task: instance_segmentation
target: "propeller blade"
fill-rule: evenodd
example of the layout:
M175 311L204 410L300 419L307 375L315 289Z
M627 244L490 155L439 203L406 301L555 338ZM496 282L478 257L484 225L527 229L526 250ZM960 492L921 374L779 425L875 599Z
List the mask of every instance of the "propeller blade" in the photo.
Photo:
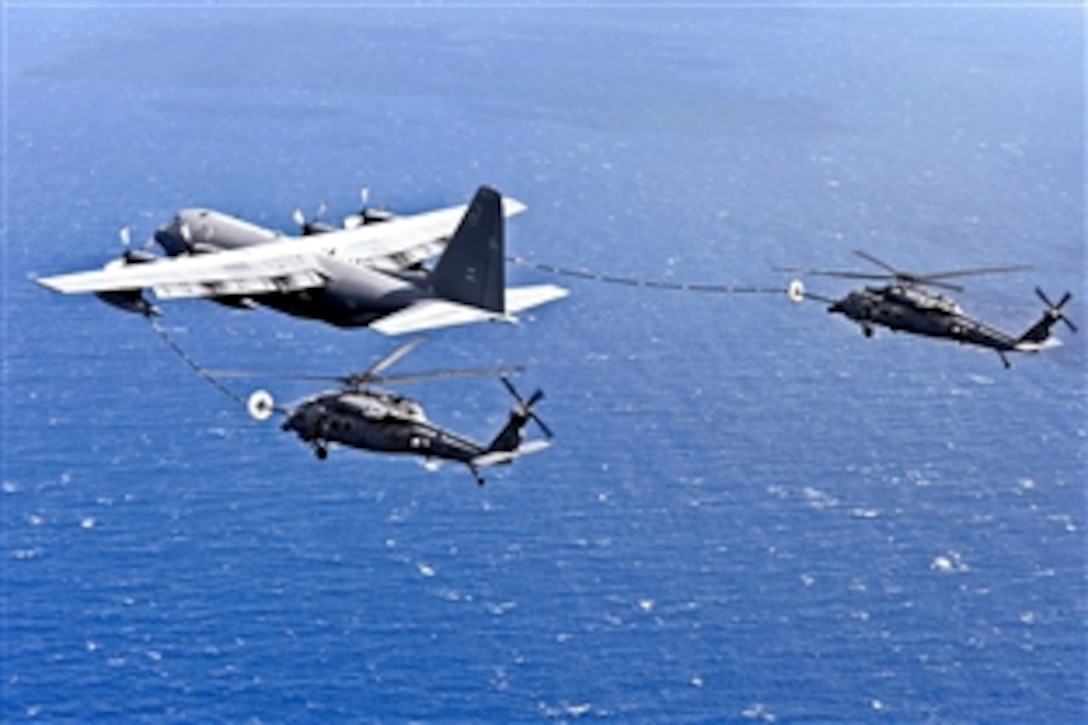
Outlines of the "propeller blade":
M1060 310L1072 297L1072 292L1067 291L1063 296L1056 306Z
M118 235L120 240L126 251L131 250L131 230L129 226L125 225L118 230Z
M503 384L515 399L518 405L519 413L526 416L531 419L536 423L547 438L553 438L554 435L552 431L535 412L531 409L544 398L544 394L543 390L538 388L527 400L523 398L507 377L500 377Z
M306 219L302 211L298 206L292 211L292 220L300 227L304 227L306 224Z
M503 376L500 380L513 397L520 402L521 400L521 396L513 385L507 377Z
M552 431L541 419L537 414L530 412L530 416L535 423L539 426L544 435L548 438L554 438L554 435Z

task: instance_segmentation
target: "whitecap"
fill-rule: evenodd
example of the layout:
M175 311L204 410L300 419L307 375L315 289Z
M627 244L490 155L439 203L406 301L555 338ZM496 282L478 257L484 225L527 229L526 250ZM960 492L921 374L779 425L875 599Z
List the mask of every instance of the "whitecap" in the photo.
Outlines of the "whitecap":
M588 703L581 703L577 704L568 705L565 709L567 713L573 717L577 718L588 713L592 710L592 705Z
M955 551L951 551L944 555L939 555L935 557L931 563L930 568L936 571L949 574L954 573L964 573L971 570L969 565L963 561L961 554Z

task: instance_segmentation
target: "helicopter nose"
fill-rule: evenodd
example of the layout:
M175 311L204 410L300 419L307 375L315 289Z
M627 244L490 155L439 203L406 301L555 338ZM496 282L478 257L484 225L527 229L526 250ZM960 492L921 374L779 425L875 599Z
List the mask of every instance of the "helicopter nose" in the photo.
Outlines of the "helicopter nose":
M281 425L281 430L287 432L294 431L302 433L304 427L302 417L298 411L296 411L288 416Z

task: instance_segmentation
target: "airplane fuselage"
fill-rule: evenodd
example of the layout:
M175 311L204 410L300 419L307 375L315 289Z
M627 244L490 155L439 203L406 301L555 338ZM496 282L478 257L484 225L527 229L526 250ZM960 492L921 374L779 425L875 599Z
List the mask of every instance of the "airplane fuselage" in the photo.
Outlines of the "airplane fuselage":
M248 307L262 305L293 316L324 321L340 327L363 327L384 316L427 296L427 277L424 271L401 271L357 264L348 250L341 249L335 236L320 240L313 236L295 239L220 212L204 209L186 209L177 213L173 219L156 232L155 240L172 257L215 253L270 244L298 242L300 248L314 248L323 253L322 266L326 281L324 285L291 292L276 291L246 294L215 294L209 289L208 299L232 307Z

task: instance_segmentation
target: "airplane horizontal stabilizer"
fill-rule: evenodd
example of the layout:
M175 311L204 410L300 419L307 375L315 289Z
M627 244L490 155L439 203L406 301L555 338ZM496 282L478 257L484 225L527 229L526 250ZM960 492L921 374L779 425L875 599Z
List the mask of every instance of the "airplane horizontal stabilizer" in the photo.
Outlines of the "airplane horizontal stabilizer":
M552 285L538 285L506 289L505 296L506 315L447 300L435 299L422 300L386 316L371 324L370 328L380 333L393 336L483 321L516 322L513 314L545 303L563 298L569 294L568 290Z
M392 336L489 320L496 321L511 321L502 315L459 303L435 299L428 299L416 303L388 315L371 324L370 328L380 333Z
M512 288L506 289L505 302L507 314L514 314L553 301L569 296L569 290L553 285L547 284Z

